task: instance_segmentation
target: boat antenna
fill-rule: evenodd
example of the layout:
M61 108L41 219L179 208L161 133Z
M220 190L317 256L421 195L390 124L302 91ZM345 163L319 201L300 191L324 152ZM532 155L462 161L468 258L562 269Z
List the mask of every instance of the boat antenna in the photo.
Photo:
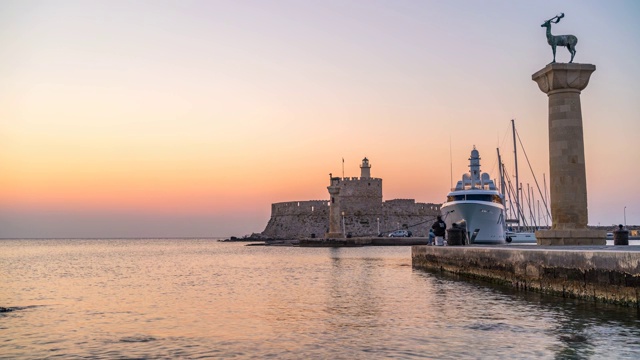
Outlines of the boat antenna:
M520 187L518 169L517 150L516 143L515 126L514 119L511 120L512 126L512 130L513 144L514 152L515 172L516 194L516 207L520 208L520 192L519 185ZM518 209L516 217L518 221L518 225L520 225L520 212Z
M545 211L548 207L547 205L548 203L548 195L547 188L546 177L544 173L543 172L544 190L544 195L543 199L545 206ZM548 225L549 216L545 216L545 224Z
M450 167L450 189L453 189L453 181L452 162L452 138L450 133L449 139L449 143Z

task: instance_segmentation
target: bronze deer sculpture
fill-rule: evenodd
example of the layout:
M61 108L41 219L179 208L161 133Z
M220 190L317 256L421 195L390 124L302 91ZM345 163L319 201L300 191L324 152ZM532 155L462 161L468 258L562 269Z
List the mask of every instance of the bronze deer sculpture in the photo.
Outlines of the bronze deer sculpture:
M561 14L544 22L540 27L546 27L546 35L548 44L552 47L553 55L553 59L552 63L555 63L556 50L556 46L566 46L571 54L571 60L568 62L572 64L576 51L575 47L578 41L577 37L573 35L563 35L555 36L551 34L551 24L552 22L556 24L564 17L564 13Z

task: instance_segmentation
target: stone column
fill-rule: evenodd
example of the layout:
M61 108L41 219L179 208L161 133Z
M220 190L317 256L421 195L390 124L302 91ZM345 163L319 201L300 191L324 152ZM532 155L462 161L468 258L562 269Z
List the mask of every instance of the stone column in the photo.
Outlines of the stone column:
M330 195L329 224L329 232L325 234L325 238L342 238L344 237L341 224L341 220L340 191L340 185L339 187L340 178L335 178L331 177L331 185L327 187Z
M551 213L553 221L551 230L535 232L539 245L606 245L606 232L587 229L588 220L586 179L583 130L580 96L581 91L587 87L591 75L596 69L594 64L552 63L532 75L532 79L536 81L541 91L549 96L549 137L550 193Z

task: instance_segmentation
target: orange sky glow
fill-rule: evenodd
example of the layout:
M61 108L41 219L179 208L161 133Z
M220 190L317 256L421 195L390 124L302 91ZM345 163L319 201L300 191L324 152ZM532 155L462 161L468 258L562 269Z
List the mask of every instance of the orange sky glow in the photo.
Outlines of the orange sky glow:
M328 199L329 173L341 177L344 157L344 176L359 176L362 157L370 158L373 176L383 179L383 199L410 198L420 202L442 203L449 189L467 169L469 153L475 145L482 156L482 170L498 177L496 149L500 148L509 172L514 173L510 122L513 118L538 181L548 177L547 99L530 77L552 59L540 22L563 10L567 16L553 28L554 33L574 32L580 40L575 61L595 64L597 69L582 96L590 225L640 224L640 194L635 189L638 182L640 103L637 98L640 74L635 63L640 56L638 2L561 1L521 2L430 1L418 2L341 1L209 2L9 1L0 3L0 77L0 237L84 237L239 236L264 230L273 202ZM523 154L519 154L522 183L534 185ZM567 62L568 52L558 48L558 61Z

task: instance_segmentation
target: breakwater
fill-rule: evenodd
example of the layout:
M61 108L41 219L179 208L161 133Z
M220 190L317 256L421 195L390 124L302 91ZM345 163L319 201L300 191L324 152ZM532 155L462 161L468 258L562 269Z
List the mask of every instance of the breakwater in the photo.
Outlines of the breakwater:
M464 276L512 286L521 290L538 292L628 306L640 307L640 246L613 247L609 246L572 246L568 247L514 246L490 246L440 247L419 245L412 247L412 264L413 268L448 272Z

